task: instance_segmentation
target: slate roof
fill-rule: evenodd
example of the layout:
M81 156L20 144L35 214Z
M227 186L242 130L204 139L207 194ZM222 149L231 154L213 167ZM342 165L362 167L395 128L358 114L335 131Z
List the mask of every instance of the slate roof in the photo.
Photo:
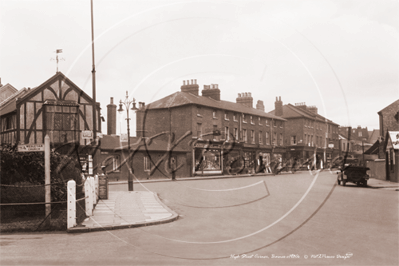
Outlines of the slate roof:
M130 143L131 143L130 147L132 150L138 147L140 151L157 151L166 152L168 147L168 142L157 138L153 139L149 144L140 146L143 142L137 137L130 137ZM115 151L124 150L128 148L127 142L122 146L120 142L120 136L116 135L104 135L101 141L101 150L111 150ZM186 150L181 148L178 144L173 150L173 152L186 152Z
M24 88L16 92L6 99L0 103L0 114L3 115L12 112L16 110L16 100L21 97L22 97L27 94L28 90L27 88Z
M397 100L391 104L387 106L378 112L376 113L380 114L386 110L386 109L392 107L390 106L395 106L397 107L396 110L399 110L399 99Z
M305 110L297 107L291 104L286 104L288 105L283 105L283 114L281 117L286 119L295 118L301 118L316 119L317 121L325 123L326 121L331 124L333 124L339 126L339 125L324 117L319 114L317 114L308 110ZM268 113L270 114L275 114L275 110L273 110Z
M276 119L277 120L286 121L285 119L265 112L261 110L253 108L247 107L241 104L222 100L218 101L208 97L201 96L197 96L188 92L177 92L172 94L161 99L151 103L146 106L146 109L160 109L176 107L193 104L197 105L202 106L231 111L241 113L263 117Z
M4 101L5 100L10 96L19 90L16 89L16 88L11 85L11 84L8 83L4 86L0 84L0 102Z

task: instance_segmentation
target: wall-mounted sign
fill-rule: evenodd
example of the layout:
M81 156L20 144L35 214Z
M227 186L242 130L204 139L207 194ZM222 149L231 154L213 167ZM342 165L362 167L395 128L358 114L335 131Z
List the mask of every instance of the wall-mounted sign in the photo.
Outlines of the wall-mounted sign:
M93 131L87 130L83 131L82 132L82 138L85 139L93 139Z
M39 152L44 151L44 144L21 144L23 145L18 145L18 152Z
M334 148L334 144L328 144L329 149L330 148Z
M399 149L399 131L389 131L389 135L392 143L393 148L395 149Z

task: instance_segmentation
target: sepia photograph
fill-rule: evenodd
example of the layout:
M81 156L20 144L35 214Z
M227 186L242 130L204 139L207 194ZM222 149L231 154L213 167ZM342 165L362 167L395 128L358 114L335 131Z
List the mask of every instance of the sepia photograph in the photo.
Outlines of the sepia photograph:
M0 6L0 265L340 265L399 265L399 2L395 0L40 0L1 0Z

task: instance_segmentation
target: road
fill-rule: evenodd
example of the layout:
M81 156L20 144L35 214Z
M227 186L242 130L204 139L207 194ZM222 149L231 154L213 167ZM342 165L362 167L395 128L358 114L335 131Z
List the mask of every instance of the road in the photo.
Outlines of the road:
M258 264L281 265L295 264L318 265L398 265L399 236L398 229L398 191L374 189L351 186L341 187L336 185L335 175L328 172L321 172L318 176L304 172L274 176L257 176L237 178L135 184L134 190L148 190L156 192L164 203L180 215L178 220L170 223L146 227L79 234L53 233L17 234L1 234L1 265L13 264L50 265L245 265ZM127 184L110 186L111 191L127 190Z

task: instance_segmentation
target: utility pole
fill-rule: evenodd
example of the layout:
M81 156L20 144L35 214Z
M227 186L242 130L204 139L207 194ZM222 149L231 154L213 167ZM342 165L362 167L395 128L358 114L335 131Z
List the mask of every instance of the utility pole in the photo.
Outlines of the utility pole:
M93 109L92 114L93 112L93 136L94 142L96 141L97 137L97 130L96 109L96 80L95 76L96 72L95 67L95 63L94 44L94 32L93 13L93 0L91 0L91 29L92 49L92 87Z

